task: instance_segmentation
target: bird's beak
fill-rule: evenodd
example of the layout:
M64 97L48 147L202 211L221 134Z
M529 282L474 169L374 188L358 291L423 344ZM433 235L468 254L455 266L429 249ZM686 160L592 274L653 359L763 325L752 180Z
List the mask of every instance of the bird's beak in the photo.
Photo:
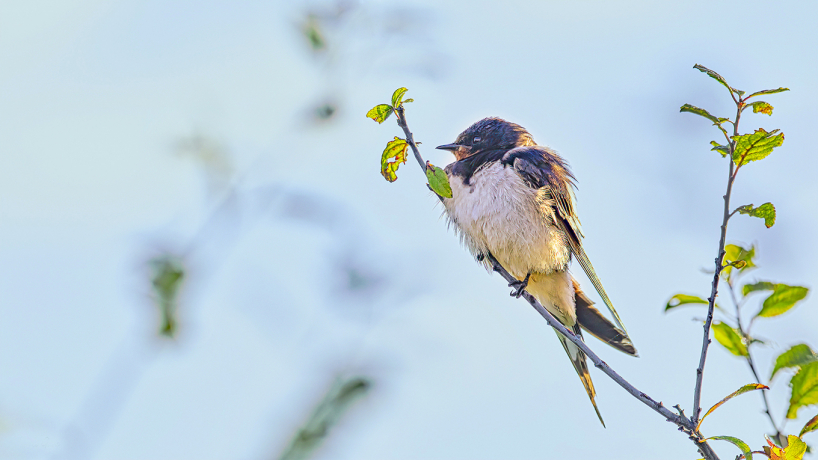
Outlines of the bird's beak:
M455 143L451 143L453 144L448 144L437 146L436 149L454 151L463 146L460 145Z

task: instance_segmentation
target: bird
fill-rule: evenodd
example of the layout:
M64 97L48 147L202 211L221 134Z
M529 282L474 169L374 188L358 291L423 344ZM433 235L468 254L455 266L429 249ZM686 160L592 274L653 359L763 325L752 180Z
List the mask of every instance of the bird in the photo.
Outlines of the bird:
M521 126L496 117L489 117L472 124L456 138L455 142L435 147L454 153L455 161L444 167L451 189L451 198L440 196L448 222L474 257L491 271L491 257L500 263L517 281L508 285L515 288L510 295L518 297L526 290L532 295L559 321L581 339L584 330L612 347L629 355L639 356L582 246L583 235L574 204L576 180L567 163L557 152L548 147L537 145L529 132ZM589 397L601 424L605 424L595 400L596 393L589 373L585 354L564 336L557 334ZM613 316L616 325L602 315L569 271L569 263L573 257L577 260Z

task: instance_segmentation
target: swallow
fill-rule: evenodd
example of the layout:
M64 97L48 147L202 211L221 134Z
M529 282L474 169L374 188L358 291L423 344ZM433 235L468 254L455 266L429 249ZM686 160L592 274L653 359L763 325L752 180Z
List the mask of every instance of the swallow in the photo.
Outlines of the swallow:
M473 124L460 134L453 143L436 147L454 153L455 161L444 168L452 188L452 198L441 198L448 221L472 255L490 270L489 255L499 262L517 281L508 286L515 288L510 295L519 297L525 289L531 294L558 320L581 339L584 330L612 347L629 355L639 356L582 246L583 232L574 206L576 181L565 160L552 149L536 144L530 133L520 125L497 118L486 118ZM589 373L585 354L565 337L556 333L582 382L601 423L605 425L595 401L595 390ZM613 317L615 324L602 315L569 272L569 263L574 258L578 261Z

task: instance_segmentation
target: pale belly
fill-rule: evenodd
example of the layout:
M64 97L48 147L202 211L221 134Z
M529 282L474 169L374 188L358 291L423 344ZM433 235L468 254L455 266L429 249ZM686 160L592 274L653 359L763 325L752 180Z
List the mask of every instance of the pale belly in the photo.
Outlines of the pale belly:
M516 173L513 169L504 167L498 163L477 171L472 177L469 185L465 185L459 176L450 176L453 198L443 200L445 209L451 223L456 229L465 245L475 256L489 251L515 278L522 279L529 273L549 274L565 270L570 259L570 249L561 230L554 226L553 208L545 190L532 190Z

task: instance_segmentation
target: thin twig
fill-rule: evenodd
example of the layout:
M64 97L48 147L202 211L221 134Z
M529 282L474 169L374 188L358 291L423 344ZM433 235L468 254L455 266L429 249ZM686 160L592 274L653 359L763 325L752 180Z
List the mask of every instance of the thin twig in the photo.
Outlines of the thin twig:
M521 295L546 321L553 328L577 346L594 364L599 369L630 394L650 408L662 415L666 420L675 424L694 442L701 455L708 460L718 460L718 457L706 441L704 437L696 428L696 424L683 415L681 409L679 415L675 414L666 407L632 385L597 356L585 343L580 337L576 336L543 307L541 303L532 295L524 290ZM396 110L398 124L402 129L417 161L425 173L426 168L425 163L414 141L413 136L407 125L403 106L399 106ZM490 254L488 256L494 270L510 283L518 281Z
M740 310L740 303L738 302L732 282L728 282L728 286L731 297L736 310L736 320L738 329L742 337L747 344L747 354L746 358L751 371L757 383L764 384L761 380L755 366L751 351L752 339L749 333L749 329L744 329L741 321ZM766 390L761 393L764 402L765 412L769 419L775 431L778 442L783 445L785 437L782 433L775 421L771 412Z
M708 348L711 342L710 333L720 277L725 251L724 252L727 225L730 217L730 201L732 188L737 170L732 157L735 150L735 141L730 141L729 146L729 168L727 188L724 198L723 220L720 230L720 237L718 251L715 260L715 271L711 288L711 294L709 298L708 313L704 326L702 347L694 391L694 396L692 420L694 424L698 423L701 411L700 402L704 369ZM738 126L741 114L741 101L736 101L737 109L736 121L734 125L734 136L738 136Z

